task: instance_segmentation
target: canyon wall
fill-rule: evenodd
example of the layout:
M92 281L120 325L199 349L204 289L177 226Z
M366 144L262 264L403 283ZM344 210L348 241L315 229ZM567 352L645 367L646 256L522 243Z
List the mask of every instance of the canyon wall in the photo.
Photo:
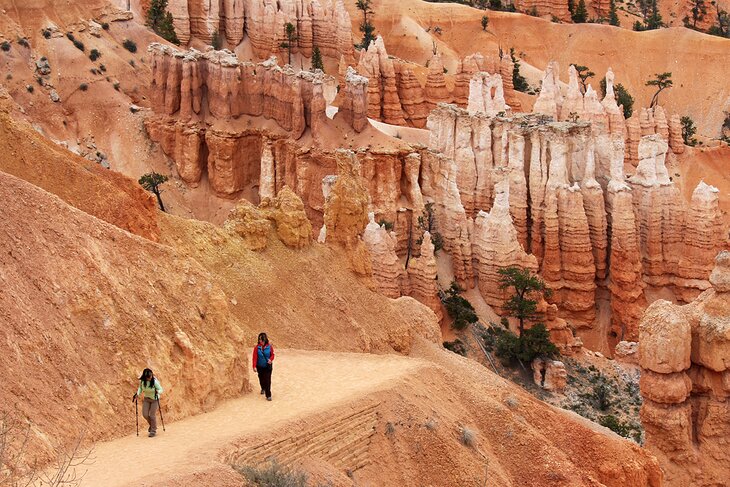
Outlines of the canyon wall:
M327 120L325 93L335 83L335 79L320 72L301 71L296 73L289 67L278 67L275 57L258 64L239 61L231 51L181 51L159 44L150 44L152 71L151 101L154 114L146 119L145 126L149 134L175 162L180 177L190 185L197 185L206 171L213 191L220 195L233 195L251 186L258 186L262 160L271 160L271 143L260 138L260 129L250 129L245 117L261 117L274 121L278 129L270 131L280 137L299 139L307 130L316 138Z
M701 182L687 204L665 168L671 145L670 129L644 134L637 143L637 172L628 180L624 172L626 122L613 96L613 72L607 72L607 96L601 101L590 87L582 93L574 67L570 69L567 90L560 89L556 64L549 64L533 114L512 114L497 76L480 70L470 76L465 108L439 103L426 119L429 136L427 147L396 143L389 147L370 146L350 153L368 197L362 212L362 229L345 239L362 251L358 264L387 296L420 293L422 301L438 312L429 258L410 271L398 259L408 255L419 259L426 232L450 254L454 278L466 289L477 285L484 298L500 314L505 295L497 286L497 270L513 263L539 272L553 292L549 302L573 328L607 335L610 347L621 340L637 340L639 320L646 305L645 289L667 289L679 300L686 303L708 288L713 256L725 246L717 189ZM254 65L239 63L227 52L182 54L154 48L155 112L146 125L151 135L175 161L182 178L190 183L207 171L214 191L233 198L249 187L254 197L272 197L288 185L302 200L305 212L323 239L342 240L322 229L326 219L327 197L337 180L339 154L319 144L315 135L331 122L325 117L321 74L294 73L271 62ZM410 113L398 99L397 80L372 82L348 66L338 115L355 133L369 129L367 114L407 119ZM362 56L361 68L373 73L398 73L378 41ZM259 116L276 121L276 129L242 129L238 117ZM596 318L601 295L610 299L610 323ZM444 96L435 70L423 95ZM488 66L475 55L464 63L469 71ZM314 137L297 141L308 127ZM259 78L271 81L257 92ZM199 97L200 87L207 86L207 97ZM250 78L246 69L257 66ZM426 229L418 219L431 222ZM374 214L367 226L367 212ZM240 80L222 84L221 79ZM557 330L568 330L564 322Z
M717 256L716 265L710 277L712 287L687 306L678 306L663 300L656 301L647 310L641 322L639 337L639 363L642 369L640 387L643 398L641 417L646 436L646 446L660 461L668 485L725 485L730 471L730 458L727 454L727 439L730 434L730 252L724 251Z
M287 50L280 45L286 40L285 26L289 22L296 27L296 38L292 50L308 58L312 56L313 47L318 47L322 55L338 59L342 54L352 58L353 46L350 17L342 0L279 0L224 0L217 2L198 0L169 0L168 8L173 16L175 31L182 44L186 44L193 38L209 43L217 36L218 40L232 48L238 46L246 37L255 56L262 60Z

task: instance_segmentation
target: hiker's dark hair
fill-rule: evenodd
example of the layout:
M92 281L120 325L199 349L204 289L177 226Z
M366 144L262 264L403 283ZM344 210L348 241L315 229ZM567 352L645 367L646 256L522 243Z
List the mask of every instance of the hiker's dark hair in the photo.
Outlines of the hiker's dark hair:
M150 387L154 385L155 378L152 370L148 368L145 368L142 373L142 374L139 379L146 387ZM149 373L150 378L149 382L148 386L146 379L145 381L146 375Z
M266 333L265 332L261 332L258 336L258 340L259 342L263 341L265 346L269 344L269 341Z

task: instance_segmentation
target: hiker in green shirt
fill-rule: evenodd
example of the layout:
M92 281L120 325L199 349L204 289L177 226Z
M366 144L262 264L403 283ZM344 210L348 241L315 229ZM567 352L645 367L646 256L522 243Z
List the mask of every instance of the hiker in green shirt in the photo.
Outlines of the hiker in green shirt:
M145 368L139 379L139 384L137 392L133 396L133 403L141 394L143 397L143 404L142 413L144 418L149 424L148 432L150 437L155 437L157 429L157 420L156 415L159 408L159 397L163 391L159 381L155 378L151 369Z

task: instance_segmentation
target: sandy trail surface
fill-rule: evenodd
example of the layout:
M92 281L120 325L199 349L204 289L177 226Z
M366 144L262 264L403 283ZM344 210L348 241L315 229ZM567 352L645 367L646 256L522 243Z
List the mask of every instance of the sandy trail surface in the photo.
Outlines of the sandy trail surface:
M377 355L286 350L278 350L272 380L273 402L268 402L260 395L256 376L252 374L253 393L224 403L214 411L167 424L165 433L158 418L158 437L152 438L146 437L146 423L140 416L140 437L133 435L96 445L93 464L89 465L81 485L85 487L102 486L153 485L168 476L189 473L208 467L215 461L219 452L236 439L268 430L272 428L357 399L369 393L389 387L394 381L419 369L426 362L394 355ZM134 427L134 418L130 415L130 428Z

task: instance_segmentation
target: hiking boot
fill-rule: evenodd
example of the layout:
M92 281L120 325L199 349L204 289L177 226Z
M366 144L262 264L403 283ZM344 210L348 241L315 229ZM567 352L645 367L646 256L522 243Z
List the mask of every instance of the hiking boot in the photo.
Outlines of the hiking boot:
M156 436L156 432L154 432L150 431L148 436L150 437L154 437Z
M272 401L272 397L270 396L269 396L265 399L268 401Z
M264 392L263 388L260 392L261 395L265 394L265 390Z

